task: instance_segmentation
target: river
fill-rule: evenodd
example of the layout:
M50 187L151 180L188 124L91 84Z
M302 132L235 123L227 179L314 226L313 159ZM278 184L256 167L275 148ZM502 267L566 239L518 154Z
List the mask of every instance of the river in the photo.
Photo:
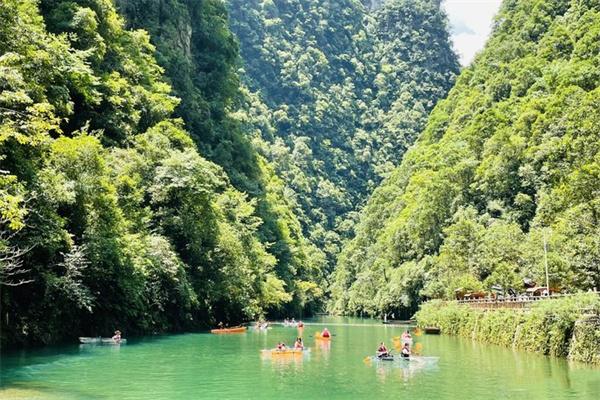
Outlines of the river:
M250 331L234 335L186 334L134 339L122 346L82 345L59 346L1 354L0 399L120 399L249 399L462 399L600 399L600 369L584 365L571 364L566 361L473 342L461 338L427 335L415 337L424 356L440 357L437 362L418 363L376 362L366 359L382 340L393 348L392 338L402 333L403 327L384 326L377 321L340 318L324 318L314 320L304 328L303 336L311 351L305 356L275 357L261 354L261 349L273 347L280 340L292 345L297 329L278 326L265 332ZM314 332L322 328L325 323L335 336L327 343L313 339Z

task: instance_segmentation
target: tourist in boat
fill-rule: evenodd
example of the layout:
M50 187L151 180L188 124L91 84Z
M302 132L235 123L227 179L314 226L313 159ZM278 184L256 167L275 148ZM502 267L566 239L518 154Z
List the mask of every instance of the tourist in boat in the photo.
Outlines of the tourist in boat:
M298 349L303 350L304 348L302 340L301 336L300 338L299 336L296 340L294 347L296 349Z
M400 352L401 357L405 358L409 358L410 356L410 351L409 344L407 343L405 343L403 349L402 347L401 354Z
M325 327L322 332L321 335L321 337L326 338L330 338L331 336L331 335L328 329Z
M287 349L287 347L283 342L279 342L277 346L277 350L282 351Z
M218 329L223 329L224 327L224 325L222 321L220 321L217 325Z
M304 323L302 321L298 321L297 325L299 328L303 328L304 327Z
M115 342L120 342L121 340L121 332L118 330L116 330L112 338Z
M377 357L381 358L382 357L386 357L390 355L388 350L385 345L384 342L381 342L377 350Z
M412 337L407 329L402 335L402 340L403 344L409 344L409 346L412 342Z

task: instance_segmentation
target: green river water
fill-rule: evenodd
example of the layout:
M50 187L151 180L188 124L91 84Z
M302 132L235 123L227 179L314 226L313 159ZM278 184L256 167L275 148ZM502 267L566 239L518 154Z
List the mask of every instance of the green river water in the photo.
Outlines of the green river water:
M304 329L305 344L312 349L307 356L275 357L261 355L260 349L273 347L279 340L291 344L298 330L279 326L265 332L250 331L233 335L189 334L133 339L121 346L73 345L1 354L0 399L162 399L398 399L600 399L600 369L536 355L450 337L426 335L415 337L425 356L440 357L435 364L407 363L387 363L366 361L365 357L374 352L379 341L384 341L392 348L392 338L402 333L403 327L385 326L373 320L328 318L312 320ZM312 337L325 323L335 336L330 343L315 341Z

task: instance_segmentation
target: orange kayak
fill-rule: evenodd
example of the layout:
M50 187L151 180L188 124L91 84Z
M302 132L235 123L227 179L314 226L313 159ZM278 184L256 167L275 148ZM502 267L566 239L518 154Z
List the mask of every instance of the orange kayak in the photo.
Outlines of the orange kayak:
M318 332L316 333L315 334L315 339L322 340L331 340L331 336L327 337L322 336L322 334Z
M246 332L247 328L248 327L235 327L233 328L213 329L212 328L211 333L216 334L222 334L237 333L241 333Z

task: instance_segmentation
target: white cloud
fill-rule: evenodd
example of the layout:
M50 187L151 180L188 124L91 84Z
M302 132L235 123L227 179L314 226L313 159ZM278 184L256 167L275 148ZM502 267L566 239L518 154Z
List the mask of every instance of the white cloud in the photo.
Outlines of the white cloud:
M503 0L444 0L443 6L447 12L451 25L453 42L456 50L460 57L461 65L468 65L473 59L476 53L483 48L491 30L494 15L496 14Z

